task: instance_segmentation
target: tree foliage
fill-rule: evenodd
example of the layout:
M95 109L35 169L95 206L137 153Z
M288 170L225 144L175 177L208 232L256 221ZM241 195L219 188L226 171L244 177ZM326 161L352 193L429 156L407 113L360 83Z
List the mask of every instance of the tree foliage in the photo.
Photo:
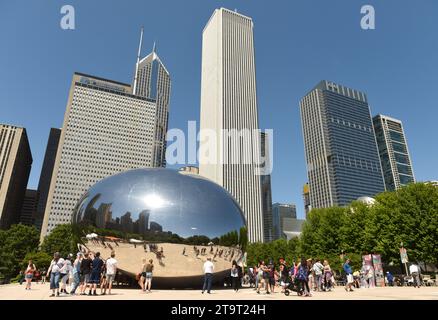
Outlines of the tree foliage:
M6 230L0 230L0 274L2 277L9 278L17 274L19 271L21 263L27 253L37 252L39 241L39 234L36 228L20 224L16 225L12 225L10 229Z
M354 268L361 268L361 258L362 254L376 253L381 254L383 262L399 263L400 259L399 247L402 241L407 250L410 261L422 261L428 263L438 263L438 188L429 184L418 183L411 184L393 192L384 192L375 197L376 203L372 206L356 201L345 207L334 207L322 209L313 209L309 214L304 224L300 238L295 238L289 241L282 239L267 243L255 243L248 246L248 261L250 266L256 264L261 260L272 260L277 261L281 256L289 262L297 260L301 257L327 259L333 269L340 271L345 258L350 258Z
M63 224L57 226L52 230L50 234L45 237L43 242L41 246L41 250L51 256L56 252L60 253L62 257L66 256L70 253L74 253L78 251L77 244L81 242L81 234L74 225L67 224Z

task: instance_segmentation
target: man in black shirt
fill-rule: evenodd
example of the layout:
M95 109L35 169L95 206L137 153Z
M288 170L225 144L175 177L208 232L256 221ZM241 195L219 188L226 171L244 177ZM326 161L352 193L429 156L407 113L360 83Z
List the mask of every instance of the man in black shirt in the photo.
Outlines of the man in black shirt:
M85 291L87 287L90 282L91 267L92 261L89 253L84 254L84 258L81 263L80 268L80 280L81 284L80 293L81 295L85 295Z

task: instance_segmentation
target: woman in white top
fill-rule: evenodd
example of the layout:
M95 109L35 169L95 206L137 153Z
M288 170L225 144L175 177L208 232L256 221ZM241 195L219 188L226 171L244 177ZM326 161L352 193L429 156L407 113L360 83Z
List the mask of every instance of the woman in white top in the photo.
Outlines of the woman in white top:
M71 260L73 256L71 255L73 254L69 254L67 258L65 259L63 264L60 270L61 286L61 293L69 294L68 293L66 290L67 281L69 278L70 274L72 270L72 265Z
M50 274L50 288L52 291L52 295L51 293L50 297L54 297L55 295L55 289L56 291L56 295L59 296L59 290L60 270L64 264L64 259L60 258L60 256L59 252L56 252L48 270L48 274Z

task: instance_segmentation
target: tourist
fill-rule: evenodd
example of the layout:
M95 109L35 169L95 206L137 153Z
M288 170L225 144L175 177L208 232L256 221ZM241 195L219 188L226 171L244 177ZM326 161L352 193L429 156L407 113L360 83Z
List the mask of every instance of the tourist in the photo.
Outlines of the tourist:
M105 295L106 293L107 277L106 276L106 263L103 259L102 261L103 261L102 271L101 269L100 278L100 293L101 295Z
M52 291L52 295L51 293L50 297L54 297L55 295L55 290L56 292L56 296L59 296L59 290L60 270L64 263L64 261L60 256L59 252L55 252L54 255L53 259L48 270L48 274L50 274L50 288Z
M392 287L393 285L394 287L394 277L388 270L386 273L386 277L388 285Z
M308 259L307 262L304 256L301 260L301 262L298 267L297 275L296 276L298 280L300 287L300 291L301 295L308 297L311 296L310 290L309 287L309 273L310 271L308 265Z
M263 265L261 266L263 273L263 283L265 288L265 292L266 294L270 294L270 290L269 275L269 271L270 271L268 266L263 262Z
M352 273L352 269L350 265L350 259L347 259L343 266L343 269L346 275L346 282L345 289L348 293L348 291L353 291L352 286L354 282L354 281Z
M374 288L375 286L375 275L374 268L371 266L370 266L367 273L367 278L368 288Z
M257 269L256 284L257 293L260 294L260 287L264 284L263 280L264 270L264 261L260 261L259 265Z
M106 288L108 288L108 294L111 295L112 284L115 279L115 276L117 272L117 261L115 258L115 254L113 251L110 258L106 260L106 284L105 289L103 294L107 293L106 292Z
M143 292L145 291L144 282L145 284L146 274L146 268L147 262L146 264L146 259L142 259L142 265L141 270L139 274L139 278L138 283L140 285L142 293Z
M31 289L31 285L32 279L36 270L36 268L32 260L28 260L28 265L25 271L25 273L26 285L25 290L29 290Z
M413 279L413 283L414 287L415 287L419 288L421 284L420 281L420 270L417 264L416 263L412 263L409 268L409 271Z
M203 294L207 289L207 293L210 294L211 293L211 289L213 278L214 265L211 261L211 259L209 256L203 266L204 278L204 282L202 292Z
M92 264L91 253L86 253L84 257L81 262L80 269L80 275L81 287L80 292L81 296L86 294L85 292L87 288L90 283L91 265Z
M83 254L81 253L77 253L77 256L74 262L73 263L72 270L73 278L73 282L71 286L71 290L70 293L71 295L75 295L76 290L79 285L80 285L81 281L80 277L81 269L81 263L83 258Z
M267 271L268 273L268 279L269 289L270 293L274 293L275 289L276 280L275 279L275 266L272 260L270 260Z
M288 278L288 271L285 265L284 264L280 264L279 269L278 276L279 274L279 284L282 290L281 289L281 293L285 293L284 292L286 288L289 283Z
M323 265L323 276L324 290L327 291L331 291L333 287L332 279L333 275L331 268L329 264L328 260L324 260Z
M92 261L92 267L90 279L91 286L90 288L89 295L97 295L97 292L96 292L98 284L100 283L100 278L104 264L102 259L100 257L100 252L96 252L94 259Z
M144 289L145 291L150 293L151 291L151 285L153 274L154 264L153 266L153 261L154 260L150 259L148 264L146 264L145 271L146 272L145 277L145 287Z
M232 287L235 292L237 292L239 288L239 272L237 264L238 263L234 260L233 260L231 269L231 273Z
M24 271L22 270L20 270L18 277L18 281L21 286L22 284L25 279Z
M41 271L41 278L42 282L40 283L45 284L46 282L47 276L47 272L45 268L44 267Z
M71 273L72 267L71 260L73 256L72 254L69 254L64 261L63 265L60 270L61 288L61 293L69 294L68 293L66 290L67 281L69 277L70 271Z
M321 291L322 282L323 278L323 272L324 266L321 264L320 259L316 259L316 261L312 269L314 273L317 291Z

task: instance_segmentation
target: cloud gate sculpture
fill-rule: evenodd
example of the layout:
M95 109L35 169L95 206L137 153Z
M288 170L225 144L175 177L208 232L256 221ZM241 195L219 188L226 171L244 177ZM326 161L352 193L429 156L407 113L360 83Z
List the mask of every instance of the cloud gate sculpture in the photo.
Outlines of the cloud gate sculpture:
M133 283L135 277L141 270L143 259L152 259L154 263L153 281L155 286L189 288L199 288L202 284L203 271L202 267L207 258L211 258L215 266L215 281L221 283L227 277L233 260L241 264L244 257L243 250L247 241L247 232L244 216L239 206L232 196L222 187L199 175L183 174L171 169L155 168L130 170L104 179L94 185L85 193L76 206L73 218L73 223L82 236L81 251L101 252L102 258L107 259L111 253L115 252L121 278L128 279Z

